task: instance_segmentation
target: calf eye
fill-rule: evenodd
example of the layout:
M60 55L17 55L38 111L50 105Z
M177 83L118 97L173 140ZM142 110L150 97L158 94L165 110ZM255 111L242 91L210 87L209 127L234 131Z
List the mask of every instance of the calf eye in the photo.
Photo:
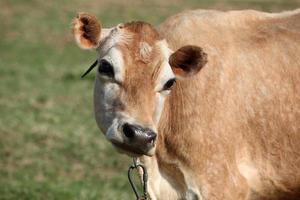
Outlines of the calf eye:
M114 71L112 66L108 61L103 59L103 61L102 59L99 63L98 72L103 75L109 76L110 77L114 77Z
M172 86L173 86L176 81L176 79L174 78L169 80L168 80L165 84L163 88L163 90L170 90Z

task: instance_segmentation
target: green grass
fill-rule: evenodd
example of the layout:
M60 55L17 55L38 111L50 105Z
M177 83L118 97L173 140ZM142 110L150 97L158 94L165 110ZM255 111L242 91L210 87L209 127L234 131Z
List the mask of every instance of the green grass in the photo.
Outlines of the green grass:
M143 1L94 0L89 1L71 0L52 1L32 0L5 0L0 2L1 11L0 16L0 150L0 199L34 200L39 199L104 199L109 200L124 199L135 199L128 184L126 174L130 159L123 155L118 154L99 131L93 118L92 105L93 74L84 79L80 79L81 74L95 58L96 53L88 51L83 51L76 47L70 32L70 23L73 16L79 11L85 11L95 13L106 27L122 22L133 20L143 20L157 24L170 15L182 10L193 8L220 8L225 9L236 8L254 8L266 11L292 9L300 6L299 0L268 0L264 1L248 0L199 1L195 0Z

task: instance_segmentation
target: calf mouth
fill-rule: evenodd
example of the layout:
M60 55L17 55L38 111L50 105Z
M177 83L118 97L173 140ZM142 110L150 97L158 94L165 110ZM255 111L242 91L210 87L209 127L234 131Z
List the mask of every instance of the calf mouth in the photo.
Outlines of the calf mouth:
M134 146L124 143L120 143L115 141L111 141L111 142L116 149L121 153L127 154L128 156L133 157L139 157L144 155L148 156L152 156L154 155L155 147L154 142L149 148L149 146L142 148Z

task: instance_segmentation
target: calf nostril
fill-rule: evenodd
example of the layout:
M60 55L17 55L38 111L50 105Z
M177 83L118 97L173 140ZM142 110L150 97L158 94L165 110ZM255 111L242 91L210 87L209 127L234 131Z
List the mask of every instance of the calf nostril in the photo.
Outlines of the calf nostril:
M154 132L152 131L148 131L150 132L147 132L147 135L148 141L153 142L154 142L157 136L158 135Z
M127 123L126 122L123 126L123 132L125 136L129 138L133 138L135 134L135 132L133 126L132 126Z

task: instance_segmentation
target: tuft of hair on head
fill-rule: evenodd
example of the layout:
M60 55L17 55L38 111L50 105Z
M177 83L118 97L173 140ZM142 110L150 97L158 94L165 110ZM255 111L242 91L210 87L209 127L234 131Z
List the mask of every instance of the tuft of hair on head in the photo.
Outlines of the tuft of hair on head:
M95 48L99 45L101 33L101 25L95 16L91 14L85 13L78 13L78 15L73 19L72 24L72 31L75 39L80 48L87 49Z
M134 54L137 60L141 61L145 63L149 62L151 58L152 51L155 44L160 38L160 36L158 32L151 24L141 21L131 21L133 22L128 22L124 24L124 29L129 32L132 38L133 38L132 43L128 44L128 48L132 51L134 51Z

